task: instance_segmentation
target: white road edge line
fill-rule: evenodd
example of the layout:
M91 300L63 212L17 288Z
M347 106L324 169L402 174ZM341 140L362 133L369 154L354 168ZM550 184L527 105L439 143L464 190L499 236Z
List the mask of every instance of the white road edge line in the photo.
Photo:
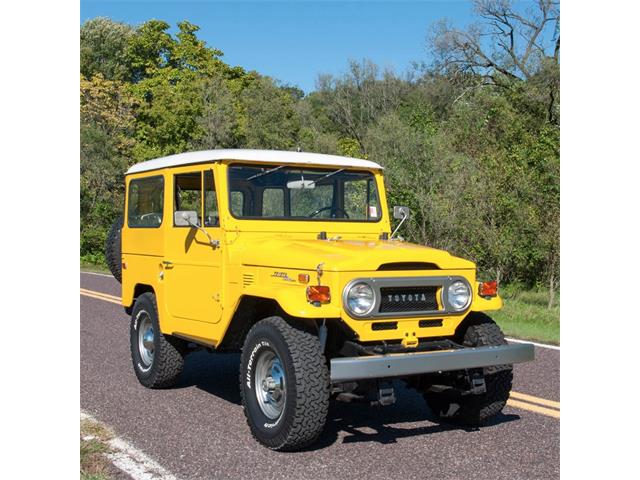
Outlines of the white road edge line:
M552 345L533 342L534 341L523 340L506 337L505 337L507 341L511 342L520 343L529 343L535 345L533 346L555 350L560 350L560 348L561 347Z
M83 274L89 274L98 276L102 276L111 278L115 278L113 276L109 274L105 274L96 272L82 271L81 269L80 273Z
M176 477L147 455L120 437L115 437L106 443L116 451L107 455L115 466L132 477L135 480L177 480ZM85 419L96 422L99 421L86 412L81 411L81 419Z

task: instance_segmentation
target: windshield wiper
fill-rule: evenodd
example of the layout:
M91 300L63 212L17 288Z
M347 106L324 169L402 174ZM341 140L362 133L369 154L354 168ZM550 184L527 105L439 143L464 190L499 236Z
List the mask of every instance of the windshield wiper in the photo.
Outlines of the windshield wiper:
M315 184L320 181L345 170L345 168L344 168L337 170L317 179L312 181Z
M259 173L247 178L247 180L250 180L266 175L283 168L286 166L284 165L282 165L269 170Z

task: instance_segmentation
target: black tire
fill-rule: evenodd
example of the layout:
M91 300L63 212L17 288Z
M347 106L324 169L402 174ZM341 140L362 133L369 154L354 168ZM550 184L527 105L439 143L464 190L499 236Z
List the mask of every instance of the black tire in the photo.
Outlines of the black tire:
M141 384L148 388L166 388L175 384L183 370L184 360L178 344L174 344L173 339L162 334L159 326L157 306L154 294L150 293L144 293L137 298L132 312L130 331L130 339L131 353L134 371ZM139 345L140 331L149 321L153 331L153 355L151 362L145 361Z
M499 365L483 368L486 387L486 394L461 396L458 390L450 390L442 392L425 392L424 397L431 410L437 415L449 422L461 425L476 427L486 423L489 419L502 411L510 394L513 376L512 365ZM467 316L460 332L461 340L464 345L470 347L500 345L507 344L503 333L497 324L486 314L478 312L472 312Z
M280 317L269 317L255 324L247 334L242 351L240 373L240 387L243 409L253 437L268 448L281 451L289 451L301 449L313 443L319 436L325 426L329 403L329 374L325 359L317 336L292 326ZM277 419L267 417L259 405L256 381L258 359L265 354L275 353L281 362L286 380L284 391L286 395L283 408Z
M107 265L112 274L117 281L121 283L122 278L121 234L123 223L123 217L119 216L112 224L108 233L105 244L105 257Z

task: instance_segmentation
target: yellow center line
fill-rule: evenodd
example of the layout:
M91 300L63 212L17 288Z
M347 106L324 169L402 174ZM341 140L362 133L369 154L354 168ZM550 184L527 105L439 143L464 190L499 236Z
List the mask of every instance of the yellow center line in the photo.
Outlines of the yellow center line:
M526 410L544 415L555 418L560 418L560 411L520 401L518 400L510 399L506 402L509 406Z
M98 296L108 298L119 301L121 300L121 297L112 295L106 293L95 291L90 290L82 288L80 288L80 293L83 294L95 295Z
M515 398L515 399L529 402L538 404L544 406L560 409L560 402L545 399L525 394L516 392L511 392L511 397Z
M91 291L83 291L81 290L80 294L84 296L92 298L101 300L119 305L121 305L120 299L116 299L101 295L94 294L93 292L89 293Z
M510 394L511 398L507 401L507 405L541 414L555 418L560 418L560 411L555 409L560 409L560 403L558 402L537 397L513 391ZM80 288L80 294L88 297L105 301L116 304L121 305L121 301L120 297L96 291ZM552 408L545 408L547 407L554 407Z

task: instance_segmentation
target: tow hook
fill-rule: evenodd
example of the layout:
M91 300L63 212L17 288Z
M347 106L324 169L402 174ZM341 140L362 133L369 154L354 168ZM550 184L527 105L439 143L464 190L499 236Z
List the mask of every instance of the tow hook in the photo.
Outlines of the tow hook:
M486 393L486 384L483 372L482 370L470 370L467 375L467 379L470 389L464 393L473 395L477 395Z
M393 384L387 381L386 382L380 381L378 383L378 400L372 403L381 406L386 406L393 405L396 401L396 399Z

